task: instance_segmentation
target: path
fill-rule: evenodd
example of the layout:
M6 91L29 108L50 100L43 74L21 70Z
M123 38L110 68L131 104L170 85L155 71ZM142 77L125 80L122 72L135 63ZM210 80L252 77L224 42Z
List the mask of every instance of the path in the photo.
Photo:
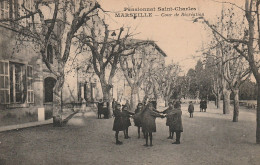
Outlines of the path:
M181 138L181 144L177 145L171 144L172 140L166 139L168 136L168 129L165 125L165 119L156 119L157 125L157 131L154 135L154 147L144 147L145 139L137 139L137 134L136 127L131 126L129 132L131 139L123 139L123 133L120 132L120 139L124 144L120 146L115 145L114 132L112 131L113 119L96 119L95 114L91 113L84 114L80 113L76 114L69 122L67 126L60 128L55 128L50 125L14 131L0 133L0 164L14 165L18 164L31 165L50 165L73 164L77 165L94 164L153 164L157 165L176 164L196 164L200 165L217 164L225 165L238 164L259 164L260 160L260 146L255 144L255 131L256 127L254 110L241 110L238 123L232 123L232 114L226 115L221 114L221 110L217 110L210 105L207 113L199 112L198 105L195 106L194 118L188 118L187 106L183 105L183 118L184 132Z

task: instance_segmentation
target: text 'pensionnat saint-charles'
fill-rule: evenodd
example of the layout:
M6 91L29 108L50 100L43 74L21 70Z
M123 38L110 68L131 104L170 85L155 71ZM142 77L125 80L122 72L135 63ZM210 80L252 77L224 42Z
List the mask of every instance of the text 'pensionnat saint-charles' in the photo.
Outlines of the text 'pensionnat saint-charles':
M138 7L132 7L134 8L128 7L124 7L123 11L115 13L115 17L145 17L162 16L162 17L169 16L204 16L204 13L199 12L198 13L197 8L191 7L154 7L150 8ZM160 14L157 13L160 12ZM174 12L176 13L173 13Z

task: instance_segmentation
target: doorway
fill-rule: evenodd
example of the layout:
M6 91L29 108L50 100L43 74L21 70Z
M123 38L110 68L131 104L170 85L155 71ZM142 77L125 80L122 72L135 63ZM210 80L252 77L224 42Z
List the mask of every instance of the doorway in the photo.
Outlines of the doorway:
M44 79L44 83L45 99L44 98L45 103L49 102L53 102L53 89L56 83L56 80L55 79L51 77L48 77Z

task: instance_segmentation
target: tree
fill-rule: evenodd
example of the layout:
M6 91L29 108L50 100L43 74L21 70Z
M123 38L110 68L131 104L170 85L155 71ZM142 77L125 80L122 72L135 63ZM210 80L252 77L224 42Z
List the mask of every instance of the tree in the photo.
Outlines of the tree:
M203 53L205 61L205 74L209 81L210 85L209 84L208 94L213 94L215 98L215 105L218 109L220 106L221 94L222 90L221 77L222 79L221 70L221 63L219 59L216 55L216 52L215 54L217 48L213 49L214 50L209 49L208 51ZM215 46L216 45L212 46L215 47Z
M151 57L151 49L153 48L154 42L152 41L146 41L148 42L144 45L139 46L141 47L136 48L135 54L127 56L124 56L120 58L120 66L127 81L129 86L130 86L131 90L130 106L132 110L136 105L137 96L139 95L139 88L141 87L142 83L147 77L146 78L146 73L149 69L153 67L153 63L154 63L153 59Z
M206 20L202 17L200 17L206 25L226 42L230 44L238 53L246 59L255 78L257 83L258 88L257 93L258 91L257 100L257 107L256 120L257 124L256 129L256 143L260 145L260 79L259 64L259 60L256 55L257 55L260 49L260 38L259 40L260 34L260 26L259 7L260 1L258 0L245 0L245 8L238 8L243 11L245 15L244 16L247 21L247 25L246 23L244 24L245 28L239 27L240 29L244 29L244 33L243 36L238 36L240 37L234 36L226 36L228 37L223 36L223 34L216 29ZM197 18L195 21L198 20Z
M148 42L144 41L136 42L131 42L130 38L134 35L130 33L130 29L121 27L117 30L111 30L108 28L109 24L106 24L105 19L101 19L97 13L96 18L91 20L91 25L86 25L83 32L77 36L79 44L81 43L80 47L86 46L90 49L92 58L92 63L94 70L100 81L103 94L103 100L107 102L112 102L111 94L111 90L113 86L113 79L115 75L118 68L118 64L121 57L127 56L135 54L136 48Z
M246 79L244 83L242 85L241 83L239 95L240 100L256 100L257 98L257 87L256 83L251 81L250 79Z
M154 63L154 61L150 61L151 64L148 67L148 68L144 75L144 80L143 80L141 85L140 88L144 93L144 96L142 100L143 103L147 103L148 98L153 98L157 100L161 93L160 92L160 87L158 83L159 83L158 78L159 80L159 74L163 73L162 72L162 67L156 68L158 67L151 67L153 66L152 63Z
M236 58L237 57L236 53L238 52L231 52L229 53L234 55L229 57L235 59L229 60L226 63L228 69L229 69L227 73L224 74L224 77L228 83L231 90L232 90L234 97L234 105L233 118L233 122L238 122L239 108L239 87L243 84L245 80L249 78L251 74L249 73L251 72L248 67L244 62L243 58L242 57Z
M217 43L219 46L215 48L221 48L216 52L222 55L218 57L222 58L221 59L221 63L222 69L221 73L222 77L222 83L223 87L224 99L225 101L225 97L229 97L230 95L228 91L226 85L231 90L234 96L234 105L233 118L233 122L237 122L238 121L239 109L239 86L244 82L246 78L249 78L250 74L249 75L250 71L248 65L247 66L244 59L243 61L243 57L239 56L239 55L235 49L227 43L222 41L222 40L213 30L214 36L215 40L216 38ZM243 30L237 30L239 25L237 23L233 23L235 19L233 8L231 8L225 13L223 8L222 11L220 20L219 25L221 28L221 33L225 33L226 36L240 36L243 34ZM224 106L228 104L230 104L224 101ZM243 25L244 21L244 20L240 21ZM229 96L224 95L228 92Z
M175 91L177 87L177 82L178 74L179 74L181 70L179 65L173 63L168 65L161 70L159 70L158 79L159 88L161 92L161 96L162 95L165 102L165 107L168 106L168 102L170 99L172 95Z
M193 69L189 69L189 70L186 76L187 77L188 89L189 97L192 98L196 98L199 96L197 95L198 87L196 77L196 71Z
M20 39L27 37L29 41L33 41L37 50L41 55L43 61L51 73L55 75L57 79L54 89L53 114L53 122L54 126L61 126L61 111L62 113L61 104L62 100L61 95L62 89L64 82L64 69L70 55L71 45L75 36L81 28L84 23L90 19L91 15L96 9L100 8L100 5L97 3L90 4L87 0L80 0L79 4L75 4L74 1L64 1L56 0L54 1L34 1L34 8L27 8L24 0L21 5L23 13L20 17L15 18L11 17L7 19L0 20L0 22L8 22L12 24L12 29L20 33ZM53 45L54 51L55 51L54 55L58 62L58 66L54 66L47 58L48 45ZM47 8L51 9L51 12L44 12ZM26 40L19 40L23 43ZM28 21L29 20L30 24L24 22ZM61 28L58 30L56 29Z

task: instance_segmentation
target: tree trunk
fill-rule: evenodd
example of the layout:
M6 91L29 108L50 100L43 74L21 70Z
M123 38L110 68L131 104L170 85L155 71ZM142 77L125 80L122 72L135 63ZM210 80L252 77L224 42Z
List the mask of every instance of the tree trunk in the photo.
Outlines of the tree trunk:
M145 106L148 98L148 96L145 92L145 95L142 102L143 102L143 103Z
M142 102L141 101L140 96L140 92L138 87L137 89L137 93L138 103Z
M239 110L239 89L235 89L234 91L233 89L234 99L234 105L233 118L233 122L238 122Z
M134 84L132 88L131 86L131 92L130 105L130 109L131 107L130 111L134 112L134 108L136 107L137 103L136 104L137 96L137 87L134 86Z
M219 92L216 94L214 94L215 98L215 105L217 108L218 110L220 106L221 96L220 98L220 93Z
M221 94L219 92L217 95L217 102L216 106L218 110L220 107L221 96L220 98Z
M103 102L108 103L108 108L107 106L108 110L108 116L104 116L107 117L105 118L112 117L112 102L111 104L112 100L112 97L110 92L111 90L111 85L107 84L104 83L103 80L100 80L102 89L103 97Z
M230 93L232 93L228 90L227 89L223 90L223 114L229 114L230 112Z
M53 99L53 126L61 127L62 125L62 89L64 82L64 76L62 76L57 78L57 81L54 88Z
M165 107L169 106L168 105L168 98L166 98L165 101Z
M215 98L215 103L214 101L216 108L217 106L217 96L218 95L214 94Z
M258 88L257 103L257 112L256 116L257 114L256 118L257 122L256 131L256 143L259 144L260 144L260 85L258 82Z

